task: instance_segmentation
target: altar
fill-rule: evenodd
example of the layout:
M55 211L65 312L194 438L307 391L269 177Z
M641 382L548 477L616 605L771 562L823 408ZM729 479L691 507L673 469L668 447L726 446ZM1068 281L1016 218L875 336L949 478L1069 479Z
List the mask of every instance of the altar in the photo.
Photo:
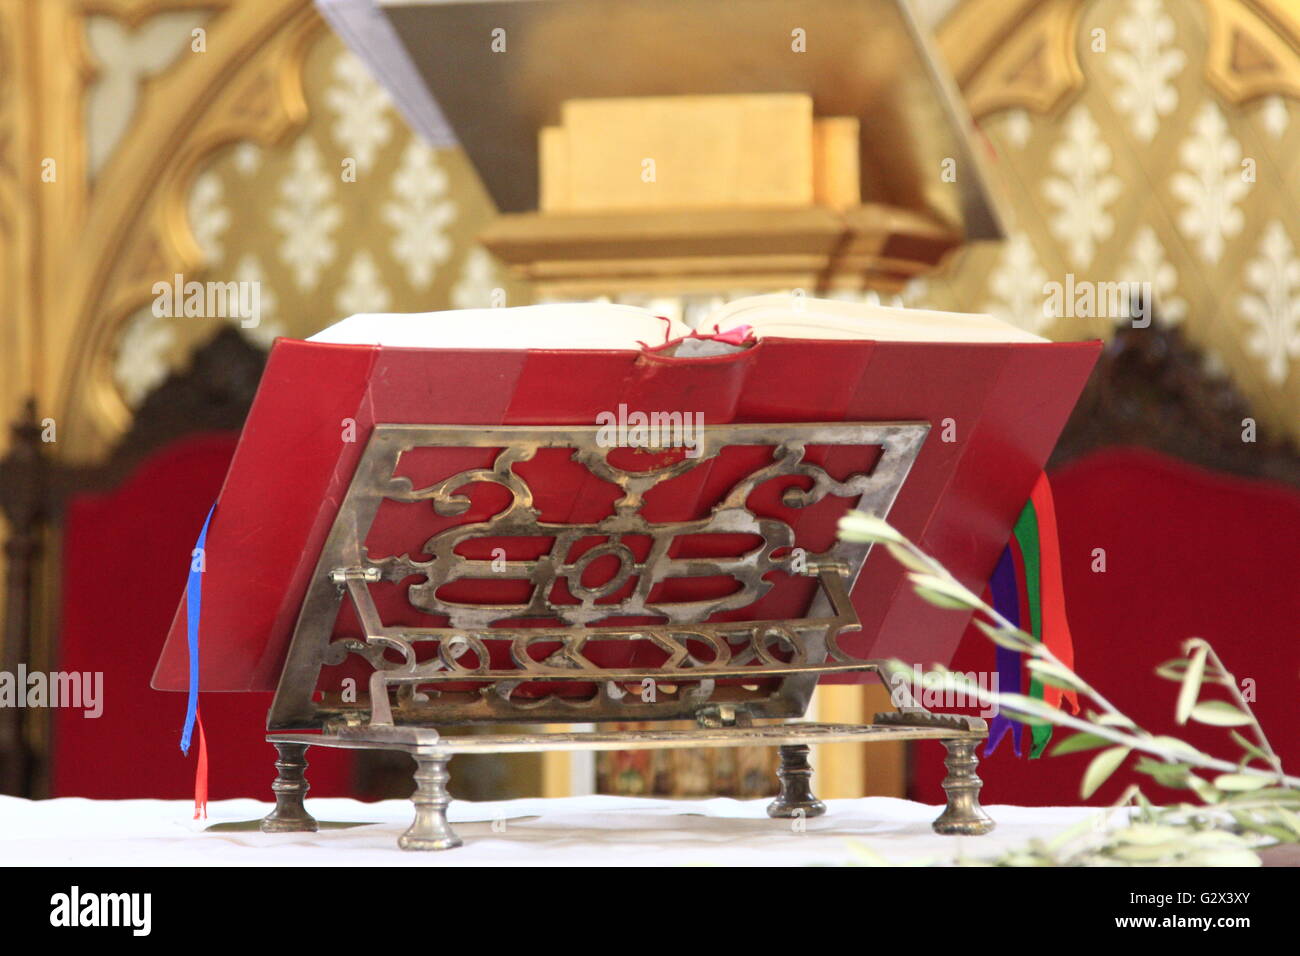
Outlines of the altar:
M150 866L460 867L489 866L848 866L919 863L943 866L995 857L1103 812L1089 807L989 807L1000 825L992 834L976 838L944 837L931 831L931 822L942 808L894 798L831 799L826 817L796 821L770 819L762 802L721 798L683 800L592 795L584 797L453 803L448 816L466 844L453 853L419 854L394 852L393 844L410 823L410 804L402 799L369 804L346 798L321 798L311 804L321 823L321 832L265 834L256 827L271 805L247 798L210 803L208 821L193 821L193 805L184 801L91 801L73 798L37 801L0 797L0 859L11 865Z

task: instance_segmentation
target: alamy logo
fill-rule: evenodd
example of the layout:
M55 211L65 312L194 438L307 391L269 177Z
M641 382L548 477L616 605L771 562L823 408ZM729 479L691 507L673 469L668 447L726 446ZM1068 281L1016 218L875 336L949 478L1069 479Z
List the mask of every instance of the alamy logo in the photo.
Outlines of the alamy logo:
M157 318L238 318L243 328L254 328L260 324L260 281L203 282L193 281L185 282L182 274L175 274L172 283L161 281L154 283L151 290L155 297L151 312Z
M1043 285L1044 302L1043 313L1045 318L1086 318L1101 317L1116 320L1131 319L1134 328L1150 327L1153 304L1152 283L1129 281L1096 282L1076 279L1073 273L1067 273L1064 283L1049 281Z
M938 671L922 672L920 664L914 665L912 673L898 671L891 674L888 680L891 691L891 701L899 710L910 705L912 701L927 709L942 710L980 706L981 718L998 715L999 709L995 696L1000 688L1000 675L996 672L953 672L949 675ZM954 687L953 680L960 682Z
M686 449L686 458L697 458L700 453L699 443L704 426L703 412L629 412L627 404L619 404L617 412L603 411L596 416L596 424L600 426L595 443L600 447L621 447L655 449L680 447Z
M152 898L150 893L82 893L75 884L68 893L56 893L51 898L50 924L55 927L130 927L134 936L148 936L151 931L151 910Z
M25 664L20 663L15 672L0 671L0 708L83 708L85 717L95 719L103 714L103 672L54 672L28 671Z

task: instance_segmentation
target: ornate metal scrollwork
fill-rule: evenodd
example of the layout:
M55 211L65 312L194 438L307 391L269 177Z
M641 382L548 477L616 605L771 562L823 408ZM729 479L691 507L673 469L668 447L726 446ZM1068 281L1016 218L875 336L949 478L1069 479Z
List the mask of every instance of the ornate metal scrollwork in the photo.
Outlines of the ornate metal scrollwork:
M721 702L749 716L800 717L818 678L826 673L875 669L875 662L851 659L839 648L838 637L860 626L848 596L868 549L839 543L826 552L798 554L794 527L784 519L751 511L749 497L767 481L796 478L809 487L786 487L781 501L788 508L806 508L834 495L881 517L887 513L929 429L925 423L736 425L706 427L699 436L698 453L639 471L617 465L594 427L534 427L376 426L324 548L308 591L268 723L272 729L354 724L366 720L377 726L482 720L562 721L696 718ZM617 488L610 512L595 522L545 521L520 466L543 449L568 449L587 474ZM647 494L739 445L768 447L771 458L733 484L703 518L655 523L643 514ZM371 559L363 544L382 502L427 503L439 517L465 516L472 506L467 489L486 482L506 491L509 503L486 520L452 524L424 542L417 552ZM751 606L771 591L773 572L814 576L822 587L803 617L790 620L715 621L713 616ZM498 449L491 466L460 471L420 488L396 471L402 454L424 447ZM356 654L372 668L369 699L352 705L312 700L322 667L337 664ZM838 480L806 457L809 445L880 446L880 456L872 470ZM447 627L389 626L380 619L371 585L406 583L408 603L421 614L447 619ZM528 582L529 597L517 603L466 603L445 597L445 586L486 577ZM551 539L549 550L525 561L465 558L459 546L483 538ZM717 557L673 557L672 546L682 535L755 535L759 543L741 553ZM729 576L738 587L720 596L670 602L655 590L667 580ZM626 667L602 667L592 659L593 648L610 641L655 652ZM365 638L332 636L342 593L351 598ZM596 583L585 572L599 559L612 559L616 568ZM654 624L600 626L602 619L656 619ZM537 693L536 686L589 688L585 693ZM567 589L571 604L553 599L557 581ZM543 658L529 652L538 642L556 646ZM634 539L650 542L642 558L628 544ZM592 537L601 541L579 554L574 547ZM651 698L641 692L646 681L655 682Z

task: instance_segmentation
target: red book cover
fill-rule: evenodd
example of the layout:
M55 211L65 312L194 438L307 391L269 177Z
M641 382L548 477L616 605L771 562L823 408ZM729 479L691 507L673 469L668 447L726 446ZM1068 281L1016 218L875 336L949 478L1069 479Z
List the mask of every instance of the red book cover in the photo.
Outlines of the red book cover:
M613 410L700 413L705 425L921 421L932 427L887 519L976 591L982 589L1100 351L1100 342L966 344L766 338L732 354L680 359L657 349L592 351L395 348L277 340L222 489L207 537L203 586L200 689L206 691L271 691L276 686L308 583L375 424L518 425L593 425ZM898 564L877 548L868 558L851 595L863 629L843 640L844 650L861 657L896 657L919 664L949 663L967 623L965 614L933 608L913 595ZM770 449L732 447L648 495L643 514L651 522L700 518L742 477L771 457ZM556 449L544 449L530 465L529 482L546 521L585 524L607 515L617 492ZM427 504L384 504L365 540L368 556L422 555L423 542L447 524ZM833 496L797 513L781 504L780 488L762 486L751 497L751 509L789 521L801 546L815 553L833 545L836 522L853 500ZM416 449L398 465L417 488L469 468L490 466L493 449ZM801 617L816 587L815 579L790 577L736 616L746 619ZM188 657L184 594L152 679L157 690L188 689ZM872 468L871 448L809 445L807 458L836 478ZM372 587L384 623L438 628L405 600L411 581ZM527 582L461 580L455 587L493 603L525 601ZM707 592L716 582L679 579L662 582L664 600L683 601ZM347 601L342 603L334 634L363 636ZM494 512L489 488L458 521L482 520ZM601 667L624 663L616 648L602 648ZM682 542L673 554L688 557L699 542ZM484 538L480 551L499 542Z

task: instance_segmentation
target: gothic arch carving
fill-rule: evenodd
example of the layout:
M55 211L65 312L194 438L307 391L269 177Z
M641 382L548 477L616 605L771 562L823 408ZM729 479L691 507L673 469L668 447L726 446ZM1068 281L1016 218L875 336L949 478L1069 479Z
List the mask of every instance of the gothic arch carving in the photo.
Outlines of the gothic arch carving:
M207 22L207 52L186 57L164 73L146 80L131 128L96 179L87 204L85 218L66 248L67 277L58 309L68 328L68 350L57 375L57 413L66 426L63 454L77 461L99 457L127 429L132 415L111 376L113 349L118 329L127 316L150 301L152 284L178 273L189 275L199 268L202 256L189 225L185 200L205 158L223 145L245 139L268 145L281 142L306 121L307 108L301 83L305 56L322 24L308 0L273 3L252 1L229 3ZM209 4L116 0L94 6L137 22L162 9Z

